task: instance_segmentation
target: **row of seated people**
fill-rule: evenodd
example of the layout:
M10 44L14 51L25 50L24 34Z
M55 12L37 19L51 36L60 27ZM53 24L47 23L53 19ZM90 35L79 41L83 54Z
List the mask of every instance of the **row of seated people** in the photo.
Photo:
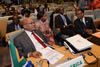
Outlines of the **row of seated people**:
M41 11L45 12L49 10L48 5L49 4L44 4L44 7L40 7L43 6L41 4L37 7L36 8L36 4L30 4L32 5L28 5L30 6L26 8L26 5L22 5L24 6L18 8L18 10L17 8L12 6L8 6L3 9L5 9L3 13L2 11L2 16L6 16L15 15L16 13L15 14L16 10L18 14L22 14L20 15L24 16L24 14L26 11L30 11L28 12L36 14Z
M54 40L51 39L53 39L51 30L50 29L48 21L45 15L45 14L40 13L40 14L37 15L39 20L38 23L37 21L35 25L35 22L30 18L25 18L21 23L22 27L24 28L24 32L23 32L14 39L14 43L19 52L20 57L21 56L24 56L25 58L29 57L33 57L38 58L42 55L39 51L43 48L47 47L48 45L45 44L54 45ZM70 35L69 36L69 37L75 35L75 34L79 34L86 38L87 36L88 38L91 34L96 32L96 31L93 21L90 17L84 17L84 11L82 10L78 10L77 13L76 12L78 18L74 21L74 27L73 25L69 19L68 20L67 16L63 15L64 11L64 9L62 8L58 9L60 10L60 15L56 16L55 19L55 28L59 28L60 30L60 34ZM48 35L49 33L50 35L50 36ZM41 45L42 43L42 47ZM42 42L39 42L40 41Z
M88 35L87 34L89 33L86 31L88 29L88 30L90 29L93 30L92 33L95 31L95 26L94 25L93 19L89 17L86 17L84 16L84 10L81 9L78 9L78 10L77 9L75 13L76 13L76 15L77 17L76 20L75 20L72 22L69 19L67 15L64 15L64 9L63 8L60 8L60 14L55 17L55 26L56 28L59 28L61 33L63 33L63 34L69 34L69 35L73 35L74 33L81 34L83 37L88 37ZM80 22L83 22L85 25L83 28L82 23L80 27ZM71 31L69 32L69 30ZM77 19L79 19L77 20ZM81 20L83 20L81 21ZM73 31L75 31L73 32ZM77 21L76 20L77 20ZM79 21L78 20L79 20ZM52 22L51 23L52 23ZM52 24L51 24L52 25ZM67 31L68 31L68 32Z

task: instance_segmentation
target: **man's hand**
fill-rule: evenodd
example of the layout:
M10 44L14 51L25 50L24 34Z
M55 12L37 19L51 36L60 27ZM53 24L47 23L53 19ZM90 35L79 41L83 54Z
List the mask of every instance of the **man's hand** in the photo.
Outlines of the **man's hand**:
M88 34L92 34L92 30L90 29L86 29L86 33Z
M54 45L54 43L50 41L47 43L52 46Z
M42 56L42 54L40 52L36 51L31 53L30 53L29 57L41 58L39 57Z

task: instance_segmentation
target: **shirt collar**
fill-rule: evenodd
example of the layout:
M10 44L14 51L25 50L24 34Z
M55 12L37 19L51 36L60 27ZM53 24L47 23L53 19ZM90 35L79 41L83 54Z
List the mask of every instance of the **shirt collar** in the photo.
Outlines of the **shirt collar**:
M26 33L30 35L32 34L32 32L25 30ZM33 30L33 32L34 32L34 31Z

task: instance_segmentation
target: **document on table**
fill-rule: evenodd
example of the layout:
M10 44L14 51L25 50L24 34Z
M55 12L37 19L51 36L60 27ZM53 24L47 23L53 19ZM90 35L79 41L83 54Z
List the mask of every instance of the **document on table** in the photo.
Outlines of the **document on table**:
M46 59L51 63L49 64L54 64L64 56L64 55L54 50L49 47L45 48L39 51L43 54L42 55L41 57L44 59Z
M76 35L71 37L70 37L66 39L67 41L71 43L73 47L75 47L78 51L83 50L85 49L93 46L93 43L92 43L81 36L80 35Z

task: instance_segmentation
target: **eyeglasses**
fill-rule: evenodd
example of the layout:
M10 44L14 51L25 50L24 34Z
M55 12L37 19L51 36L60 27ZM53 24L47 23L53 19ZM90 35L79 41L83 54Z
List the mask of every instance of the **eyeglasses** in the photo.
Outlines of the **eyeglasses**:
M24 25L29 24L36 24L33 22L28 23L30 22L27 23Z

